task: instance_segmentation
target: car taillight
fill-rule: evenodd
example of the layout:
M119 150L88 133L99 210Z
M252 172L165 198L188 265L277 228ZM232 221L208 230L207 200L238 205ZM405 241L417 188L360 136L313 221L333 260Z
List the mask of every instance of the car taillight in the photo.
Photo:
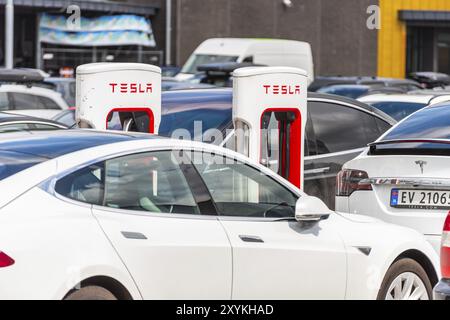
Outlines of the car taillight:
M354 191L361 190L372 190L372 187L370 183L366 183L362 180L369 178L367 173L365 171L344 169L340 171L337 176L336 181L336 196L350 196Z
M16 262L13 259L3 252L0 251L0 268L8 267L14 264Z
M441 258L441 270L443 278L448 279L450 279L450 211L449 213L444 224L443 234L442 237Z

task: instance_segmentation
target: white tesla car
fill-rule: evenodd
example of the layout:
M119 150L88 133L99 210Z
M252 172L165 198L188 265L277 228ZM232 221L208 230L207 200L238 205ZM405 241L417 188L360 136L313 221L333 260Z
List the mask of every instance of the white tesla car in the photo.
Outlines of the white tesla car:
M360 214L375 217L387 222L413 228L425 235L438 253L440 249L442 227L450 207L450 121L448 116L450 112L450 102L445 102L424 108L408 117L387 132L356 158L346 163L337 178L336 210L349 213Z
M68 130L56 132L5 133L0 144L0 299L376 299L429 299L438 278L438 256L423 236L413 230L388 224L369 218L331 212L319 199L308 196L270 170L226 149L189 141L171 140L155 136L128 133Z

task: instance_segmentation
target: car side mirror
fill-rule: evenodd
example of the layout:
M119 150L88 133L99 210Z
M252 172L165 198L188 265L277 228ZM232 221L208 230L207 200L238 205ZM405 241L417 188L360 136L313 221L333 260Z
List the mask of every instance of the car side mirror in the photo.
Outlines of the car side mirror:
M297 201L295 211L295 219L299 222L318 222L328 218L332 212L325 204L323 201L316 197L306 195L301 197Z

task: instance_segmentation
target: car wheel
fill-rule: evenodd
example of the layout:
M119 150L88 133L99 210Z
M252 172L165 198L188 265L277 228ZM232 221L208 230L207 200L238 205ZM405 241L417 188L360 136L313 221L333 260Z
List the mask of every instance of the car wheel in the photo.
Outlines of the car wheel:
M87 286L80 289L74 291L67 295L65 299L63 300L117 300L117 298L109 291L101 287L97 286Z
M381 286L377 299L380 300L429 300L432 296L432 286L429 277L421 265L414 260L407 258L396 261L390 268L389 268Z

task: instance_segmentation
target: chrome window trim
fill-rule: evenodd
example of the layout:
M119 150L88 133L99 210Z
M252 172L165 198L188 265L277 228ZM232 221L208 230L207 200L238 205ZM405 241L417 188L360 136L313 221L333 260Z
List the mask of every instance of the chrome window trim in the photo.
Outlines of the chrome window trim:
M166 213L156 212L131 210L108 207L96 205L91 205L92 210L96 210L102 212L114 213L130 215L135 216L152 217L159 218L172 218L185 219L208 220L217 220L217 216L215 215L188 214L170 213Z
M374 112L358 106L345 102L341 102L343 101L329 99L323 98L308 98L308 102L321 102L337 104L352 108L366 113L375 116L379 119L384 121L391 125L391 124L381 117L381 116Z
M337 156L349 154L354 153L360 153L364 151L367 147L362 147L360 148L359 148L348 150L330 153L322 154L321 155L307 156L306 155L305 160L314 160L324 158Z
M221 215L217 216L217 217L219 221L236 221L257 222L291 222L296 221L294 217L290 217L282 218L284 217L275 218L269 217L271 218L257 217L249 217L229 216L219 216Z
M65 126L53 123L49 123L44 121L38 121L30 120L32 121L24 120L16 120L12 121L0 122L0 127L2 126L16 124L39 124L51 126L62 129L68 129Z

